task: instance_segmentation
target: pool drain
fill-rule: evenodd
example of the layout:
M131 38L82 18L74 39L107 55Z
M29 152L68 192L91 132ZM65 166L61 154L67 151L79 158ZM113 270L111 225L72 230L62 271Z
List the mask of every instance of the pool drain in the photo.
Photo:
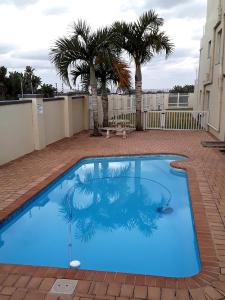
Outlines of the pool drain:
M50 293L57 294L64 294L69 295L73 294L73 293L75 289L77 284L77 280L59 279L57 279L53 285L50 291Z

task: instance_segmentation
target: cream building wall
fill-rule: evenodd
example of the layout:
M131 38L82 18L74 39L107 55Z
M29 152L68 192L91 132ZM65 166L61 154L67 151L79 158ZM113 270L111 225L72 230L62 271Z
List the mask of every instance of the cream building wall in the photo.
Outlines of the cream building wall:
M59 97L48 99L44 99L38 95L29 95L26 100L8 101L0 102L0 165L4 164L10 161L36 150L42 149L48 145L66 137L71 137L73 134L78 133L89 128L89 111L87 98L83 96L76 97L68 96Z
M88 130L89 128L89 124L88 126L89 121L88 110L88 99L86 98L83 99L78 96L74 97L72 97L72 116L73 114L72 123L72 130L73 134L78 133L83 130Z
M50 144L65 137L65 133L64 112L64 101L60 100L56 101L48 101L43 103L44 107L44 113L45 133L46 145Z
M32 102L26 102L19 104L11 104L6 106L4 105L0 105L0 165L10 161L28 153L34 151L33 125L32 114Z
M208 121L209 131L221 140L225 140L225 82L224 78L225 70L225 40L224 36L225 24L225 0L208 0L206 25L205 26L204 34L200 46L200 55L198 77L195 87L195 108L199 110L209 110L209 117Z

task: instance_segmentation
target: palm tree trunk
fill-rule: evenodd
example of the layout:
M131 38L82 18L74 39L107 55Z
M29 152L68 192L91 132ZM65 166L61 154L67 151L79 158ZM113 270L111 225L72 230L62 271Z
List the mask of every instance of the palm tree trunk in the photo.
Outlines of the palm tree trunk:
M97 82L95 74L95 70L93 65L90 65L90 83L92 95L93 114L94 127L92 136L99 136L102 134L99 132L98 125L98 105L97 88Z
M103 115L103 127L108 127L108 96L107 91L105 85L102 89L102 95L101 100L102 98Z
M141 116L141 111L142 93L142 81L141 64L138 62L136 62L135 82L135 87L136 105L136 130L140 131L143 130Z

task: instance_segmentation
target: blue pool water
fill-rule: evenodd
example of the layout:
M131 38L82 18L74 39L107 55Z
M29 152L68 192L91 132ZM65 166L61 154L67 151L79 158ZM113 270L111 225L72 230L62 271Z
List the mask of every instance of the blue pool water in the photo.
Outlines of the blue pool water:
M80 260L82 269L121 272L176 277L188 277L197 274L200 270L200 262L189 196L186 172L169 167L171 161L184 159L184 157L167 155L135 156L84 159L71 168L62 176L37 195L24 207L6 221L0 225L0 263L8 263L40 266L69 267L70 260Z

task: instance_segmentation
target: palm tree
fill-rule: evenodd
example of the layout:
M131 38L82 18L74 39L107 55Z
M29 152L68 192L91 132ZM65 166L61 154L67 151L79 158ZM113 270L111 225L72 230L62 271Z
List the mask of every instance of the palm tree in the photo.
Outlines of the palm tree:
M128 54L134 61L136 70L135 71L135 83L136 105L136 130L142 130L141 117L142 84L142 78L141 65L145 64L151 60L155 54L158 54L165 51L166 57L173 52L174 45L170 40L168 36L162 31L160 31L160 27L163 25L164 21L163 19L159 17L157 13L153 10L149 10L149 11L140 16L136 22L124 23L126 22L115 22L113 25L113 29L116 34L118 47L124 49Z
M30 66L26 66L25 70L24 71L23 78L21 77L22 82L23 80L24 89L26 93L30 93L33 94L37 92L37 87L41 85L41 78L35 75L34 73L35 69Z
M103 126L106 127L108 126L108 84L112 83L119 86L117 87L123 90L129 88L131 84L130 82L131 78L127 63L117 56L111 54L110 61L104 57L97 57L95 67L95 71L96 77L98 84L98 86L101 92L101 96L103 111ZM89 71L89 67L87 63L84 63L74 68L71 72L73 79L74 84L76 84L77 77L81 77L81 81L84 88L86 90L89 84L90 80Z
M69 76L69 68L73 69L75 67L80 66L84 63L88 65L90 79L90 83L93 105L94 130L93 135L96 136L100 135L98 128L98 113L97 90L97 82L95 72L95 66L96 58L102 53L106 53L111 50L109 48L109 40L110 32L108 28L100 29L95 32L92 32L90 27L83 21L79 21L73 25L73 31L71 36L58 39L55 43L54 47L51 49L50 54L51 60L54 64L60 75L65 82L70 85Z

